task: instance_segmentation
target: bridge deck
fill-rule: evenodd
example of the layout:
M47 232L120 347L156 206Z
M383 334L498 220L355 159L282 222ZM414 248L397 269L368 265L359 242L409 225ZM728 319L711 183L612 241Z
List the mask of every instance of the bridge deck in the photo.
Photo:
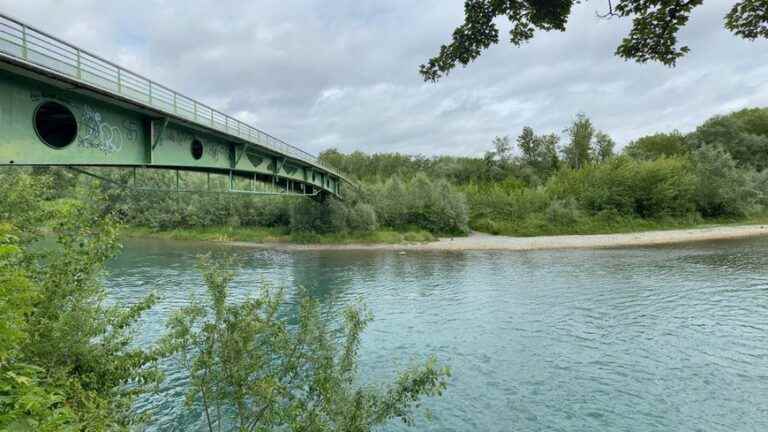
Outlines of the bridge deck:
M126 101L140 108L157 113L160 118L173 119L222 136L233 138L236 142L244 144L243 153L250 148L262 150L305 164L334 179L348 182L341 173L315 156L228 115L91 53L6 15L0 13L0 61L13 64L49 76L53 76L76 83L86 89L90 89L113 98L117 101Z

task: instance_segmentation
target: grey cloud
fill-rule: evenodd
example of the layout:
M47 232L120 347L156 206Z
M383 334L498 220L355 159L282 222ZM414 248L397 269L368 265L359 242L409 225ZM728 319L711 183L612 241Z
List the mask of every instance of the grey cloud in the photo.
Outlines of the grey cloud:
M518 49L503 41L467 69L460 69L436 85L422 83L417 66L433 54L462 20L462 1L428 0L416 2L396 1L266 1L254 2L201 0L128 2L84 0L52 1L38 0L0 0L0 9L119 62L150 77L237 116L314 153L333 146L342 150L387 151L432 154L478 154L489 148L494 135L515 134L526 124L541 132L560 132L579 110L588 114L599 128L608 132L623 144L646 133L677 128L687 131L711 115L748 106L768 105L768 43L743 41L722 29L722 19L732 2L712 1L696 11L680 38L694 51L675 68L623 62L612 53L629 28L628 20L598 20L594 13L603 3L596 1L579 5L566 33L541 33L530 43Z

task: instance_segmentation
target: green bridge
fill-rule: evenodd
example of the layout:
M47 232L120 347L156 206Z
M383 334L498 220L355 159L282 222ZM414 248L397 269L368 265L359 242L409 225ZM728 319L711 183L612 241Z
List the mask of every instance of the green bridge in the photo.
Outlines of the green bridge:
M226 192L262 194L285 194L324 197L330 195L340 197L342 184L350 184L341 173L312 155L251 126L157 83L8 16L0 13L0 165L63 166L110 181L109 177L92 172L97 166L134 169L134 183L116 183L121 186L137 188L135 171L147 168L176 170L179 191L179 173L191 171L228 177ZM248 186L238 187L244 181Z

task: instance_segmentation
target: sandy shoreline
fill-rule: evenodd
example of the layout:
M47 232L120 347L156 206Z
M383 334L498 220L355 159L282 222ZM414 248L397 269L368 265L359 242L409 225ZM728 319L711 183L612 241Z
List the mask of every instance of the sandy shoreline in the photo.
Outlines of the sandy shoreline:
M274 243L226 242L231 245L245 247L269 248L283 250L381 250L404 251L463 251L484 250L523 251L532 250L565 249L604 248L613 247L655 245L715 240L736 239L768 235L768 225L742 225L689 229L654 231L620 234L579 235L520 237L497 236L481 233L473 233L466 237L442 238L437 241L426 243L400 244L357 244L333 245L311 244L307 245Z

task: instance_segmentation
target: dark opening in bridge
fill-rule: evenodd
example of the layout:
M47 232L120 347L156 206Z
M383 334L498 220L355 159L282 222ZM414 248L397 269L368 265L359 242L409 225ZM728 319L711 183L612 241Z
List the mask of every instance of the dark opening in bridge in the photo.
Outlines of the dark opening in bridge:
M203 155L203 145L201 141L197 139L194 139L191 144L191 151L192 155L195 160L199 160Z
M50 147L58 149L66 147L74 141L77 135L78 126L75 117L70 109L60 103L48 101L40 105L36 111L34 117L34 123L36 132L41 140Z

